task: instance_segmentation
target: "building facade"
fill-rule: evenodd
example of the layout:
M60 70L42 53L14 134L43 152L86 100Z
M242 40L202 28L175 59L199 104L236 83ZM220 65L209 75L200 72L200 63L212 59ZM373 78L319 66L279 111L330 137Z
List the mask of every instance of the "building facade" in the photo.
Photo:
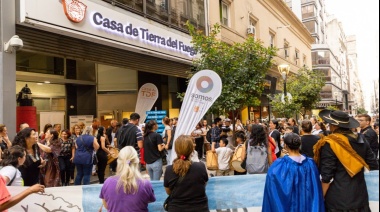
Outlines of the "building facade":
M243 42L247 36L252 36L262 41L265 46L274 46L278 48L277 56L274 59L276 64L267 74L266 79L268 85L261 98L261 105L257 107L248 105L242 112L241 117L241 121L258 119L267 120L271 118L277 118L271 113L268 95L283 92L278 82L281 77L276 65L284 64L289 64L291 73L297 73L298 70L304 66L311 67L312 63L311 58L311 45L314 40L306 28L299 19L282 0L273 0L269 1L261 0L209 0L209 27L216 23L221 23L221 28L220 39L225 42L231 44L235 42Z
M184 92L186 88L186 71L190 69L192 61L196 54L191 46L191 38L188 34L185 25L188 20L199 29L205 31L206 16L205 1L201 0L184 1L180 0L94 0L78 1L66 0L58 1L19 0L15 1L1 1L1 40L5 42L14 35L18 35L23 41L23 48L16 52L8 53L0 51L0 59L7 62L1 64L0 77L3 83L0 92L0 99L3 106L0 113L0 122L8 125L11 132L16 132L15 123L16 94L27 84L31 90L34 104L37 108L37 120L45 112L59 112L64 114L64 127L68 129L70 116L89 115L100 118L103 126L108 126L110 119L121 119L130 115L135 109L138 90L144 83L153 83L158 88L159 96L153 108L160 110L167 110L170 117L178 116L180 103L176 96L177 92ZM39 123L40 129L44 123Z

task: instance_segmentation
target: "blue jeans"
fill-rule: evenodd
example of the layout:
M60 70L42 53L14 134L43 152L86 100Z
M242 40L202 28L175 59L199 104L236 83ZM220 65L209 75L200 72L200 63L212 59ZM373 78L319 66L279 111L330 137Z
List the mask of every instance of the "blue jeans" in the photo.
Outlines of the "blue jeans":
M146 164L146 168L150 177L150 180L160 180L161 177L163 172L162 169L163 163L162 165L162 160L160 157L159 159L154 162L155 163L150 164Z
M92 173L92 169L93 165L91 164L76 164L77 174L74 183L74 185L82 185L82 179L83 181L83 185L89 185L90 183L90 177Z

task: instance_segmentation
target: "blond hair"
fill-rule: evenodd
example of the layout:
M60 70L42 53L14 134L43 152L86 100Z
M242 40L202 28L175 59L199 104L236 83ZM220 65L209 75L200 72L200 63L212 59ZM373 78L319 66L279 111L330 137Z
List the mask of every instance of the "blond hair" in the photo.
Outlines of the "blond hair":
M139 159L136 150L131 146L126 146L120 150L117 161L117 169L116 176L118 176L119 177L116 188L116 191L119 191L122 186L123 188L124 193L129 194L136 194L138 191L139 186L137 182L142 180L142 177L139 170Z

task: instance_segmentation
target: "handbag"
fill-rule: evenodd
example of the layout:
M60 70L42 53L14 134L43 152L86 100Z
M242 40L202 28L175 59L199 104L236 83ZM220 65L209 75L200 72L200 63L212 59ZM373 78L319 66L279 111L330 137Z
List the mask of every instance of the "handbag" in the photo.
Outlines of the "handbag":
M109 147L109 151L114 154L110 155L112 154L108 155L107 161L107 165L111 163L118 158L119 150L117 148L113 147Z
M96 154L93 150L92 155L92 163L93 165L97 165L98 163L98 159ZM91 152L86 146L84 142L82 137L80 137L83 144L83 145L87 151L91 154Z
M183 180L185 176L182 176L178 178L177 179L174 185L173 189L171 193L165 200L163 204L163 207L165 211L168 211L169 209L170 202L171 202L173 198L172 197L172 193L173 195L176 185L178 184Z
M206 152L206 166L208 170L218 170L218 159L217 154L213 152L210 150Z

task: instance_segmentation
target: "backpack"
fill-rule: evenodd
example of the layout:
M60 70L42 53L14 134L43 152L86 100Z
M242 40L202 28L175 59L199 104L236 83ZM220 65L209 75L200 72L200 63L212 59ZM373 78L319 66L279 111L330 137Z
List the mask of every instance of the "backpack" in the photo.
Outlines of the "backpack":
M137 128L136 126L131 124L126 124L128 125L125 125L120 128L119 128L117 136L118 149L120 150L124 147L127 146L131 146L138 150L136 135Z
M211 137L212 131L211 133L212 129L209 129L206 134L206 140L211 143Z
M254 174L267 173L269 167L268 160L268 154L267 149L264 145L258 146L251 146L248 144L247 158L246 163L246 169L249 174Z

